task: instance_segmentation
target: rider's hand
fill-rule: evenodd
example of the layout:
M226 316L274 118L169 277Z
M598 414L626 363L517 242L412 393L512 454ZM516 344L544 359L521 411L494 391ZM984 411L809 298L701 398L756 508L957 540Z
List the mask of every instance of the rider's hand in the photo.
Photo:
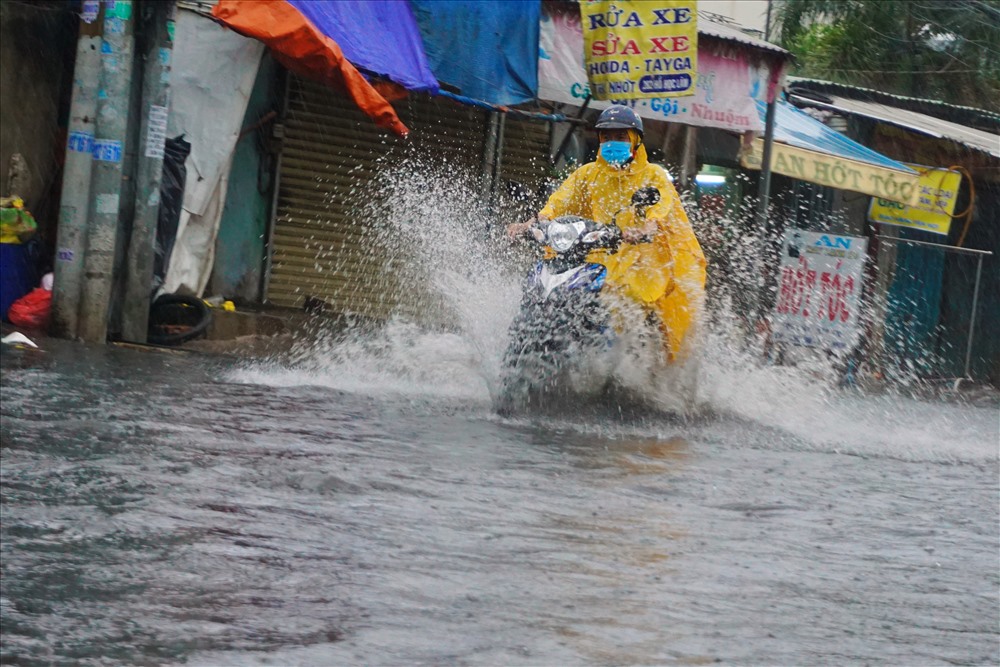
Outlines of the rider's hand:
M627 243L636 243L651 242L654 234L658 231L658 222L654 220L646 220L644 225L640 227L632 227L622 230L622 240Z
M546 222L548 218L541 216L537 216L520 223L513 223L509 225L506 230L509 241L515 241L523 235L534 226L542 222Z
M510 241L514 241L520 237L531 228L534 220L520 223L513 223L507 226L506 230L507 236Z
M627 243L639 243L646 239L646 230L641 228L630 228L622 230L622 240Z

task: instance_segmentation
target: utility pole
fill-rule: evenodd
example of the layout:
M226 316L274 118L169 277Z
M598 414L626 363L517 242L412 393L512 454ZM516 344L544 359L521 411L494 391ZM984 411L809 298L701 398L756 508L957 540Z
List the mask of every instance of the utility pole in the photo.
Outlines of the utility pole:
M492 111L488 115L487 131L484 141L484 151L481 171L482 175L480 187L482 200L488 209L492 209L492 194L494 178L494 171L497 148L497 141L499 133L500 112Z
M101 53L103 30L103 4L98 0L86 0L82 5L67 142L57 235L53 293L51 333L56 336L71 339L79 335L77 331L87 238L88 214L93 160L92 156L101 68Z
M681 158L679 162L679 189L687 192L692 196L694 195L695 177L696 179L698 169L697 164L697 127L690 125L684 125L683 132L681 154Z
M141 109L143 113L140 131L136 189L135 213L127 258L127 280L125 291L123 314L123 337L127 340L140 343L146 343L154 264L154 247L157 228L165 137L170 101L170 68L176 7L174 0L167 0L163 2L144 3L143 9L152 12L145 24L149 28L145 52Z
M109 305L113 287L115 253L123 175L123 163L126 147L134 50L133 0L116 0L105 4L104 35L101 50L101 73L94 146L87 250L78 336L87 342L105 342L107 337Z
M777 99L779 94L776 90L775 97L767 103L765 119L765 129L761 169L759 178L756 217L756 227L758 235L757 266L756 274L757 288L757 318L763 317L765 298L764 291L766 283L765 274L767 267L766 251L770 242L769 235L768 210L770 201L771 165Z
M884 377L886 364L886 320L889 310L889 294L895 275L897 252L897 241L899 237L899 228L888 224L880 230L876 225L872 229L878 237L878 244L876 258L877 273L871 303L871 339L868 354L868 361L871 370L880 383Z
M772 15L772 0L767 0L767 6L766 13L765 26L764 41L770 42L771 33Z

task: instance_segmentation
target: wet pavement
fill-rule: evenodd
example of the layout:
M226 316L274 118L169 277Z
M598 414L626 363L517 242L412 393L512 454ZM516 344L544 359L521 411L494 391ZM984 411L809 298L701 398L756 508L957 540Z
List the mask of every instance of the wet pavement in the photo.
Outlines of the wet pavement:
M571 410L559 418L499 419L471 352L442 335L411 341L397 354L348 352L323 365L297 366L46 341L42 351L2 350L0 494L0 663L24 665L239 665L430 664L487 665L802 664L993 665L1000 662L1000 485L998 408L856 395L807 396L804 388L756 371L723 380L709 368L703 392L706 408L687 420L653 411Z

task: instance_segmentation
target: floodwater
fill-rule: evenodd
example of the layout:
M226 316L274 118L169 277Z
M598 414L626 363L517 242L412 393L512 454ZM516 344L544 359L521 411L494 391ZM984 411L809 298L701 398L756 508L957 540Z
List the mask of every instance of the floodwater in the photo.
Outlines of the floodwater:
M0 397L0 662L23 665L702 665L997 665L1000 657L1000 405L930 402L890 395L870 396L830 389L815 369L765 366L716 329L706 333L696 408L681 418L670 383L647 383L641 364L618 377L630 391L600 402L567 402L554 414L499 418L492 409L505 333L518 305L517 277L503 253L488 250L468 190L412 169L413 178L389 179L389 211L370 211L370 219L391 221L394 232L367 245L411 262L399 284L428 288L452 319L447 331L393 320L382 330L316 338L271 362L45 341L42 351L3 349Z
M23 665L440 665L804 664L994 665L1000 662L998 406L936 403L831 392L779 369L705 366L700 412L686 419L653 410L566 410L562 417L502 419L493 414L477 351L455 335L388 328L376 346L347 341L324 351L313 364L254 364L216 357L44 341L44 351L2 351L2 521L0 525L0 662Z

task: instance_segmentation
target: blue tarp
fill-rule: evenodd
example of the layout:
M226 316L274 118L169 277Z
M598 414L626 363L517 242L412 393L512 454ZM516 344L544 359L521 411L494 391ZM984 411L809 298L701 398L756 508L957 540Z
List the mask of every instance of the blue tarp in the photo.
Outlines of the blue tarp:
M440 82L456 87L463 96L499 105L509 105L531 101L537 97L540 7L540 0L410 0L423 40L430 67Z
M324 34L338 44L349 61L359 69L385 77L409 90L437 93L438 85L425 54L421 36L411 8L407 3L396 0L286 0Z
M788 145L837 156L843 158L913 174L918 173L906 165L887 157L856 142L830 128L787 102L779 101L776 106L774 140ZM763 123L766 117L766 103L757 101L760 117Z

